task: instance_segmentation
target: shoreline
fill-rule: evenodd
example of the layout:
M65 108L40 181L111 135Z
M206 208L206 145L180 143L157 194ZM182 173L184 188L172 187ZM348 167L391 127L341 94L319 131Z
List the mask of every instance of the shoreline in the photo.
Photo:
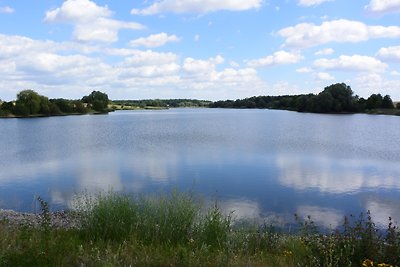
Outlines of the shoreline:
M106 115L110 112L114 112L112 111L108 111L104 112L98 112L78 113L69 113L59 114L49 115L39 114L24 116L15 115L11 114L3 116L0 116L0 119L20 119L41 118L56 117L75 116L94 115Z
M44 213L39 213L19 212L11 210L0 209L0 223L3 223L9 227L22 227L35 228L40 227L45 219ZM49 223L50 228L61 229L78 229L79 225L78 216L72 211L63 210L61 211L49 212L50 224Z
M118 111L137 111L146 110L150 111L161 110L168 110L172 108L168 107L148 107L142 108L134 107L132 108L119 108L108 110L104 112L100 112L94 111L96 112L80 113L68 113L52 115L37 114L33 115L25 116L21 116L12 114L4 115L0 115L0 119L27 119L40 118L57 117L72 116L95 115L108 115L108 113ZM400 109L378 109L370 110L363 112L329 112L325 113L302 111L298 111L291 109L286 109L264 108L234 108L228 107L230 108L218 107L192 107L194 108L227 109L258 109L279 110L296 112L301 113L313 114L334 115L353 115L357 114L374 115L379 115L400 116Z

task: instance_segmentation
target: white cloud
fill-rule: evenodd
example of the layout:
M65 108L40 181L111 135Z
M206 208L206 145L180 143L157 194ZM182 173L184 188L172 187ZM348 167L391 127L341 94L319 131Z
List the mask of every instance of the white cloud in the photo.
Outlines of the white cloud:
M81 91L91 87L102 87L107 80L113 81L113 77L116 73L115 69L111 66L103 62L99 59L80 55L70 55L66 56L53 53L42 52L40 53L25 54L14 61L16 67L15 74L17 74L18 79L24 82L36 83L40 89L51 86L54 87L67 87L67 88L79 86Z
M209 0L202 1L194 0L160 0L155 2L147 8L139 10L140 9L132 9L131 14L151 15L168 12L175 13L190 13L203 14L217 11L221 10L238 11L253 9L261 7L262 0L249 0L245 1L239 0L217 0L219 1Z
M12 86L14 93L25 88L30 88L38 90L46 90L46 88L52 88L50 97L56 95L60 91L66 90L69 95L78 96L84 93L87 88L100 86L104 85L104 81L111 80L115 72L112 67L97 58L77 54L69 55L64 55L37 49L36 51L25 51L16 56L8 57L4 59L0 59L0 65L4 65L8 66L8 70L4 70L0 68L0 76L8 75L3 80L3 86ZM73 92L76 88L76 94Z
M260 67L272 66L274 65L293 64L298 62L303 58L300 54L296 53L292 53L281 50L276 52L272 55L263 58L252 60L251 59L248 63L247 62L248 66L255 68Z
M125 22L104 18L100 18L92 23L84 24L79 24L75 26L74 38L79 41L93 41L110 42L114 42L118 41L118 31L121 29L130 29L137 30L143 27L139 24L131 22Z
M233 61L230 61L229 63L232 68L239 68L240 66L237 62Z
M369 4L366 6L365 7L366 10L375 13L391 13L400 12L400 0L371 0Z
M304 67L296 69L296 72L301 73L309 73L313 71L311 68L307 67Z
M226 82L233 83L240 83L242 84L246 82L250 82L256 78L257 76L257 72L255 69L249 68L239 69L227 68L220 72L219 72L217 76L219 80L226 83Z
M367 97L374 93L376 93L379 88L379 92L383 95L389 94L395 102L400 100L400 79L395 79L391 80L383 78L381 75L374 73L368 73L366 74L362 74L356 77L353 88L359 88L360 93L363 97Z
M52 22L74 22L78 21L85 22L90 22L100 17L111 17L112 13L107 6L103 7L99 6L95 3L89 0L68 0L63 3L61 7L51 10L46 13L45 21Z
M392 71L391 70L390 75L395 76L400 76L400 72L398 71Z
M324 44L331 42L345 43L346 42L358 42L365 41L376 38L400 38L400 26L370 26L358 21L353 21L342 19L338 20L328 21L322 23L321 25L317 25L310 23L301 23L294 26L281 29L278 33L281 36L285 38L284 47L307 48Z
M313 54L317 56L326 55L330 55L334 53L334 50L331 48L325 48L327 49L323 49L318 51Z
M266 87L268 88L263 92L263 95L276 95L274 96L281 95L291 95L302 94L304 93L304 89L299 87L300 86L292 84L287 81L283 80L272 83Z
M110 98L183 98L187 97L209 99L243 98L252 95L266 94L269 87L261 79L254 68L240 68L239 64L232 63L229 67L224 67L225 59L219 55L206 59L186 58L182 60L177 54L169 52L159 52L129 48L106 48L100 45L82 44L70 42L62 43L51 41L41 41L19 36L0 35L0 74L3 78L0 82L0 90L2 94L2 99L13 100L17 92L25 88L31 88L51 98L58 97L79 98L93 90L102 90L109 94ZM107 60L109 55L113 56L112 64Z
M213 58L209 58L208 60L198 60L191 58L187 58L184 60L183 69L187 72L197 74L205 73L209 73L215 71L216 65L218 65L224 63L224 58L219 55Z
M316 6L321 4L325 2L333 1L335 0L299 0L298 5L303 6Z
M382 60L391 61L396 61L400 62L400 46L391 46L393 47L381 48L378 52L378 57L382 59Z
M14 9L8 6L3 6L5 7L0 7L0 13L4 13L9 14L16 12L15 11Z
M12 99L16 92L25 88L31 88L39 90L45 90L52 87L50 97L66 97L58 94L60 90L68 90L67 95L81 97L84 90L88 88L94 89L138 87L145 88L144 83L149 86L154 84L167 85L180 79L175 77L179 73L180 65L178 56L172 53L158 53L151 51L143 51L131 49L98 49L94 45L92 49L98 53L92 55L83 55L74 49L69 48L73 46L68 43L45 42L30 39L25 37L0 35L0 76L5 77L0 84L1 92L5 88L14 88L13 93L5 97ZM123 56L122 62L116 62L112 64L106 63L102 57L98 57L98 54ZM89 45L86 50L91 50Z
M102 7L89 0L68 0L63 3L61 7L51 10L47 12L44 21L51 23L69 23L75 26L73 35L76 40L83 41L90 41L113 42L118 41L118 31L121 29L129 29L136 30L144 28L141 24L133 22L127 22L110 19L113 13L107 6Z
M150 50L144 51L137 50L133 52L131 56L125 58L122 64L118 65L119 78L125 79L129 79L132 77L165 77L169 76L178 75L181 68L179 64L179 58L176 54L172 53L165 53L155 52Z
M98 60L88 57L80 55L76 55L62 56L57 54L51 53L42 52L40 53L33 53L28 57L21 60L18 65L18 69L31 72L56 72L59 74L66 69L78 68L82 66L89 66L93 64L97 64L101 63Z
M124 64L127 65L132 66L147 65L168 64L173 63L177 63L179 59L177 55L173 53L169 52L165 53L157 52L155 52L151 50L144 51L138 50L130 50L130 56L124 59Z
M336 78L334 77L328 73L324 72L320 72L318 73L317 73L315 77L316 77L317 80L326 81L334 80Z
M7 58L17 56L22 53L28 51L34 51L47 49L51 50L55 43L51 42L35 41L29 38L21 36L12 36L8 35L0 34L0 58Z
M154 34L144 38L139 38L130 42L130 45L134 47L142 46L147 47L159 47L164 45L168 43L169 42L178 42L181 40L175 35L169 35L164 32L162 32L158 34Z
M377 72L383 72L387 69L388 65L375 58L367 56L356 55L350 56L342 55L338 58L332 59L319 59L314 61L314 65L315 67L327 70L351 71Z
M197 42L200 40L200 35L198 34L197 33L194 37L194 41Z
M167 63L169 64L151 65L147 65L132 67L128 68L128 67L121 68L119 72L119 78L140 77L159 77L168 76L177 74L180 69L180 65L176 63Z
M259 77L256 70L252 68L235 69L230 67L221 70L217 70L217 66L222 64L226 61L222 56L216 55L218 56L207 59L202 59L186 58L183 63L182 69L183 73L181 74L182 80L181 86L187 89L211 93L215 99L222 99L220 94L226 94L225 98L234 96L237 97L244 97L250 94L258 95L265 91L266 85Z

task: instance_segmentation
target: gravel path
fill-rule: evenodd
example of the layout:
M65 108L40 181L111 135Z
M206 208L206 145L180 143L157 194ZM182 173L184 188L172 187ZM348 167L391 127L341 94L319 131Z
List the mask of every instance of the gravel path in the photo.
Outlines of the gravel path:
M40 226L43 219L42 214L27 213L12 211L14 210L4 210L0 209L0 222L5 222L9 226L21 226L36 227ZM71 229L75 228L75 229L79 227L79 223L77 217L74 213L66 211L59 211L55 212L50 212L50 226L54 228Z

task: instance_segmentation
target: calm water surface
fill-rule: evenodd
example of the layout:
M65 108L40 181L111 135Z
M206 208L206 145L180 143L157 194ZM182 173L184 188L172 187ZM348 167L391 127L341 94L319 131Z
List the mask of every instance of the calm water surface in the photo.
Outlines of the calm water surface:
M53 210L71 207L74 194L84 191L92 192L112 190L127 192L157 192L171 188L186 190L193 189L208 199L217 199L224 211L233 211L236 218L251 218L270 221L278 224L292 220L294 212L302 216L310 215L320 226L335 227L340 225L344 215L357 214L362 211L371 210L375 223L385 225L390 215L400 222L400 118L392 116L350 115L322 115L270 110L175 109L159 111L121 111L102 116L75 116L29 119L0 119L0 208L22 211L35 211L36 207L35 196L41 196L48 201Z

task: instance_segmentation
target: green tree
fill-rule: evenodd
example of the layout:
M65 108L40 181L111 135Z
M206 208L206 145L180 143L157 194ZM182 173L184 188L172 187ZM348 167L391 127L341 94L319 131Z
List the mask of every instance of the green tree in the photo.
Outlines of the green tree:
M6 116L10 114L11 112L11 110L7 104L9 102L3 102L0 98L0 116ZM13 108L12 102L11 105Z
M84 105L82 101L78 100L74 101L73 100L74 110L75 112L80 113L82 114L87 112L87 108Z
M50 106L49 104L50 110L50 114L53 115L61 115L62 113L60 109L56 103L50 101Z
M360 112L365 112L366 107L367 103L367 100L361 97L361 99L360 97L357 101L357 111Z
M41 98L39 94L32 90L23 90L17 94L16 109L19 114L20 115L24 115L24 116L32 114L38 114L40 110Z
M367 99L366 104L366 109L374 109L381 108L382 106L383 98L381 94L373 94Z
M82 102L90 104L90 105L94 110L99 111L104 111L107 109L109 101L108 95L99 91L93 91L91 94L82 98Z
M39 112L40 114L49 115L51 114L50 104L51 106L51 104L48 98L44 96L40 96L41 99L40 104L40 108Z
M382 102L382 106L380 107L388 109L393 109L394 107L393 101L392 100L390 96L389 95L385 95L383 98Z
M334 111L333 106L334 106L334 102L335 100L329 91L325 91L324 89L324 91L320 93L315 97L312 99L314 100L313 109L314 112L323 113L328 113Z
M23 103L17 102L16 101L16 105L15 105L13 113L16 115L25 116L29 116L31 114L29 109L28 106L24 105Z
M297 111L302 112L306 111L307 107L307 97L305 95L301 95L296 98L295 107Z
M3 102L1 106L2 111L3 110L10 111L12 114L14 111L14 104L11 100L10 102Z
M331 108L331 112L350 112L355 111L356 107L355 106L356 99L353 95L353 92L350 86L349 86L344 83L336 83L324 88L324 92L330 93L333 99L332 105Z
M400 102L396 104L396 108L399 109L400 109Z
M72 113L73 111L73 106L70 100L60 98L58 99L52 99L49 101L53 103L57 106L61 113Z

